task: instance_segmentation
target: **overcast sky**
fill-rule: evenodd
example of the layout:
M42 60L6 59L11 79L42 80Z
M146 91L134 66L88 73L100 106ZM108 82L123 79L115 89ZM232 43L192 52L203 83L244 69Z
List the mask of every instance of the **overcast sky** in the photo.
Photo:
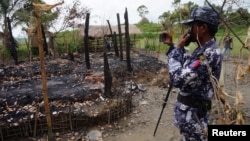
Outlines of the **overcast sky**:
M174 0L80 0L81 4L86 7L90 9L91 9L90 18L90 24L93 25L107 25L107 20L109 20L112 26L113 25L117 25L117 19L116 14L119 13L120 17L120 23L124 23L124 18L125 8L127 8L128 12L129 22L130 24L134 24L139 22L141 18L139 17L139 13L137 12L137 8L142 5L145 5L148 9L149 13L146 16L149 20L155 23L158 23L158 17L163 14L163 12L175 10L172 4ZM48 4L54 4L61 1L62 0L43 0ZM19 29L14 29L14 34L16 37L19 36L23 36ZM205 0L191 0L193 2L199 5L203 5ZM64 5L68 5L72 4L72 0L64 0ZM186 3L190 0L181 0L181 4ZM215 2L219 0L209 0Z
M128 11L129 21L130 24L138 23L140 20L139 13L137 12L137 8L142 5L145 5L148 9L149 13L145 16L151 21L157 23L158 21L158 17L164 12L174 10L172 3L175 0L81 0L81 3L85 6L91 9L90 17L90 24L95 24L100 25L107 24L106 20L109 20L111 24L117 24L117 19L116 14L119 13L120 17L121 23L124 23L124 17L123 17L125 10L126 7ZM204 1L205 0L192 0L192 2L196 3L199 5L203 5ZM52 4L61 1L59 0L45 0L48 4ZM71 4L73 0L64 0L65 4ZM181 0L181 3L186 3L190 0Z

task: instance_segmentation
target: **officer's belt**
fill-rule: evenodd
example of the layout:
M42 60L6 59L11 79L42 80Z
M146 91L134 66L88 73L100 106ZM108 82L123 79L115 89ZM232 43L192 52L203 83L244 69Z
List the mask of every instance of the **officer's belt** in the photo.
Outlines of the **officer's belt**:
M183 96L179 94L178 93L177 100L180 102L186 105L191 107L200 109L201 107L204 110L210 110L211 108L211 100L204 99L198 98L193 97L195 96Z

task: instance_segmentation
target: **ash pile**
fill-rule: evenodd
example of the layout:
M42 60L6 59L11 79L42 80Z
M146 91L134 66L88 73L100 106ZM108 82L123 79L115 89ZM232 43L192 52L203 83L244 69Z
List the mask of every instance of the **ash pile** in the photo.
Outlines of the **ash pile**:
M45 58L46 74L49 101L51 114L52 126L52 131L72 130L104 123L108 123L127 115L133 110L133 105L132 101L133 95L145 92L150 85L157 85L161 87L167 87L168 81L168 77L165 64L156 58L133 52L131 58L131 62L133 70L132 72L127 71L127 61L122 61L112 53L108 53L108 61L112 79L112 85L111 90L112 92L109 96L104 94L105 85L104 84L104 61L102 53L96 53L90 54L91 69L87 69L85 64L84 57L80 55L75 55L74 61L70 60L63 56L59 58L53 59ZM40 63L39 59L34 59L32 62L24 61L18 65L4 64L0 65L0 139L23 136L35 136L40 134L47 133L47 128L46 115L44 107L43 90L42 85Z

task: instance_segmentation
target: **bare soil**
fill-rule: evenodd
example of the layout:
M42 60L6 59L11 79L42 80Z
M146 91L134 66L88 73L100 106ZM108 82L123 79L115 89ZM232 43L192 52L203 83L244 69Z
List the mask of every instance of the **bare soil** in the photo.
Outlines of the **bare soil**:
M180 141L179 132L175 126L173 126L173 110L172 106L175 100L176 100L177 90L173 90L168 100L166 108L165 108L156 133L154 137L154 132L162 107L166 94L168 89L151 86L146 93L134 97L135 102L137 105L133 113L126 118L122 119L118 123L122 130L117 130L115 134L109 134L109 136L103 138L106 141L128 141L132 140L141 141ZM250 79L249 74L245 82L240 82L237 88L236 87L234 79L235 79L235 75L236 67L238 63L235 58L229 58L231 59L223 62L224 68L224 78L225 90L230 96L235 96L237 90L238 89L241 92L244 99L244 104L241 105L239 109L245 112L245 124L250 124L250 106L249 102L250 97L249 93L250 87L249 88ZM231 105L233 109L235 106L235 99L228 97L226 99ZM219 124L214 120L216 115L211 115L211 124ZM244 66L248 65L247 64L246 60L240 63ZM164 55L159 58L163 61L166 59Z

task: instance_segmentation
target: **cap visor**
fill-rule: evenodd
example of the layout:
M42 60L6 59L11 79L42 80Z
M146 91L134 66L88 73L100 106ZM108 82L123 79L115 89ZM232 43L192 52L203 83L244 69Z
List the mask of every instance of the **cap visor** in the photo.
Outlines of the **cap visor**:
M186 19L188 20L184 20L179 23L183 24L188 24L194 21L193 19Z

